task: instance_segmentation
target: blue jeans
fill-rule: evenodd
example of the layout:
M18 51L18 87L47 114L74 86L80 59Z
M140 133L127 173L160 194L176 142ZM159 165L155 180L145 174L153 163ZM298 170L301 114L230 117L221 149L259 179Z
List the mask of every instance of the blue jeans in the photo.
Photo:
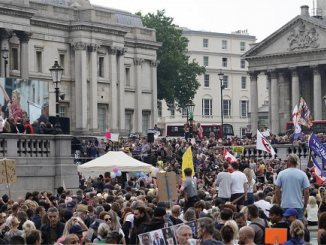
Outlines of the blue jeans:
M230 201L230 198L221 198L222 201L221 204L225 204L225 203Z
M244 205L247 206L251 204L254 204L254 194L252 193L247 193L247 202L246 200Z
M303 209L297 208L294 209L298 212L298 218L301 222L303 219L304 213ZM281 208L283 209L283 213L285 213L287 209L290 209L288 208Z

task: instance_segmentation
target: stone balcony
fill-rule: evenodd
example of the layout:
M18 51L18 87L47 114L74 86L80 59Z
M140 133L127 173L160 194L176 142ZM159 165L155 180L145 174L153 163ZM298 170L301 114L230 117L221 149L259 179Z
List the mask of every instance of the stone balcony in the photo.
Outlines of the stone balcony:
M17 169L17 184L10 184L11 196L15 200L20 196L25 197L25 192L40 191L45 191L45 190L54 192L60 185L70 189L77 189L79 185L77 169L71 156L71 142L72 136L66 135L33 135L11 134L0 134L0 158L16 159ZM9 193L7 185L0 185L1 196L5 193Z

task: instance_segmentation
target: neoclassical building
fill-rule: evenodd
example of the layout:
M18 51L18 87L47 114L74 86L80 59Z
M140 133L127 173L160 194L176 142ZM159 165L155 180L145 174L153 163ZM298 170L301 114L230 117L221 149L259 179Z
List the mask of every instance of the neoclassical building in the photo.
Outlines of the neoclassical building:
M260 77L265 75L269 84L269 117L271 128L271 132L277 134L285 132L287 122L292 120L291 115L295 105L299 105L300 96L304 98L313 115L313 120L324 120L326 111L321 98L326 94L326 75L325 71L326 59L326 12L323 13L318 11L315 16L309 16L309 6L301 6L301 14L296 17L245 53L243 57L248 61L249 69L251 93L251 101L250 105L251 115L251 123L254 133L257 129L258 119L258 85L261 81L257 77L260 73ZM326 1L318 1L318 7L322 5Z
M55 102L54 89L49 69L53 64L55 56L64 68L60 91L66 94L65 99L60 102L60 115L71 118L71 130L73 134L103 135L105 131L118 132L122 134L133 133L147 133L147 129L153 127L157 120L157 71L156 50L160 47L160 43L156 42L156 35L155 30L143 27L140 17L127 12L94 5L87 0L18 0L12 1L0 0L0 27L1 49L5 47L9 49L9 54L7 70L7 77L47 81L49 82L49 94L50 114L55 115ZM1 76L4 77L5 71L4 59L1 58Z

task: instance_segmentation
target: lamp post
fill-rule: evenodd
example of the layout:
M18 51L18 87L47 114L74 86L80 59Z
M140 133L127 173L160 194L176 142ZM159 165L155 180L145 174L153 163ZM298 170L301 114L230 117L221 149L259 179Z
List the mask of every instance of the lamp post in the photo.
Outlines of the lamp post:
M186 104L187 110L187 124L189 120L189 114L194 112L195 104L191 101L193 100L188 100L190 101Z
M59 65L57 58L55 58L54 65L49 69L51 73L52 79L55 86L56 104L56 121L55 126L56 134L58 134L62 133L62 131L60 127L59 112L59 95L60 97L59 84L60 86L63 70L64 70L62 66Z
M5 43L4 46L2 50L1 49L2 55L3 60L4 58L4 63L5 79L7 76L7 71L8 59L7 61L9 54L9 49L8 51L7 47Z
M222 127L221 131L222 141L223 139L223 100L222 96L223 94L223 90L225 87L225 85L223 85L224 72L223 74L221 69L220 72L218 74L220 82L221 98L221 117Z

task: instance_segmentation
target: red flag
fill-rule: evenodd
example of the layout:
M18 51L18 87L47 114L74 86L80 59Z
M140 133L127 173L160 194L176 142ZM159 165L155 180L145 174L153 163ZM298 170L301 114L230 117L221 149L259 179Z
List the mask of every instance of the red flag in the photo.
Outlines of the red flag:
M237 159L224 148L224 151L223 156L227 161L231 163L234 162L238 162Z

